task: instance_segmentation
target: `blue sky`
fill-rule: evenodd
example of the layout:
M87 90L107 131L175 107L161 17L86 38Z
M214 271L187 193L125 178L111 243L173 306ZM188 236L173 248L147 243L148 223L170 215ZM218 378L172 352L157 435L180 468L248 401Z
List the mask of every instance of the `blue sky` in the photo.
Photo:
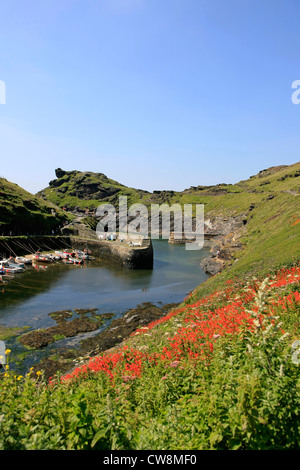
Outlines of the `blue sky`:
M34 193L48 185L56 168L101 172L126 185L147 190L166 189L182 190L191 186L238 182L270 166L300 162L300 105L294 105L291 100L293 80L299 80L300 0L177 0L13 0L0 2L0 79L6 83L6 104L0 104L0 175Z

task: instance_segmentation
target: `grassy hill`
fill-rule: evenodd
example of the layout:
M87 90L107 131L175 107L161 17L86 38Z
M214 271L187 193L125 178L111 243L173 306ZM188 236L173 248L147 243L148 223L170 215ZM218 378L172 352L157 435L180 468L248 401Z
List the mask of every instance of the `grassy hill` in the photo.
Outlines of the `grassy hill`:
M51 234L53 229L55 232L61 224L66 220L70 217L62 211L59 207L54 206L51 202L45 201L41 198L26 191L17 185L0 177L0 235L10 235L10 233L14 235L39 234Z
M61 169L56 169L56 174L57 178L51 181L48 187L40 191L38 195L55 204L68 210L72 210L76 209L80 211L84 211L88 209L92 211L98 207L100 203L105 202L117 204L119 196L127 196L129 205L138 202L149 193L148 192L127 187L109 178L105 175L100 173L73 171L65 171Z
M108 202L117 205L119 196L128 196L128 205L138 202L147 205L154 203L167 203L171 205L175 203L185 204L192 203L203 203L207 214L216 215L235 215L247 211L252 205L256 205L276 194L286 193L292 195L300 194L300 181L296 178L300 176L300 162L293 165L274 167L264 170L244 181L233 184L221 184L213 186L204 186L192 187L183 191L155 191L151 193L140 189L130 188L109 178L102 173L56 170L56 179L50 181L49 186L37 193L60 207L65 207L71 210L77 208L84 210L88 208L92 210L96 209L101 202Z

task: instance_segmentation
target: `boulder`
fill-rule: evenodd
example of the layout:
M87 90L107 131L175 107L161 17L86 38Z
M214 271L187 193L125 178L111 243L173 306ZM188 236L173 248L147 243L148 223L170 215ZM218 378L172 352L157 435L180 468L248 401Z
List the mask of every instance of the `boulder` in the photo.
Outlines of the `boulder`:
M57 178L62 178L67 172L61 169L62 168L58 168L55 170L55 174Z
M200 265L204 271L208 274L213 275L217 274L221 272L224 266L224 261L221 260L216 257L208 257L203 259L200 263Z

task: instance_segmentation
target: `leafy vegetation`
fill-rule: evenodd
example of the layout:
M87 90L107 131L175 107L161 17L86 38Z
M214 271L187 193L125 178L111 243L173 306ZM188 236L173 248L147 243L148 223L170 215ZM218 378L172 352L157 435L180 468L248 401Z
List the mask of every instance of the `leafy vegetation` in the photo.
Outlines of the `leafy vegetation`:
M18 185L10 182L3 178L0 178L0 207L1 211L0 224L0 235L6 235L47 234L51 234L53 229L56 232L58 228L65 221L69 219L69 216L63 212L60 208L55 206L51 203L31 194L18 186Z
M24 377L14 375L7 367L1 383L0 444L1 449L181 449L299 449L300 436L299 413L299 351L292 347L299 336L300 292L300 263L291 268L285 268L262 279L237 279L229 281L207 296L196 299L193 294L180 306L161 319L135 332L123 347L91 360L65 377L55 376L48 385L42 378L42 372L38 372L34 380L29 373Z

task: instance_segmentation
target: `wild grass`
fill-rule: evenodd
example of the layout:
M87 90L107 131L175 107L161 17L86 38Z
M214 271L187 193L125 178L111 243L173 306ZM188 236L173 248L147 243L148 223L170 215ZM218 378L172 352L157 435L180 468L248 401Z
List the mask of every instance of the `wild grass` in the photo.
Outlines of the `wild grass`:
M196 301L190 296L182 306L173 310L165 317L136 332L122 347L91 360L65 377L56 376L46 384L41 371L34 378L29 373L24 377L13 375L8 364L1 382L0 449L61 449L168 450L299 449L300 436L299 415L299 364L294 358L292 346L299 336L300 292L300 264L294 267L271 274L265 279L232 280Z

